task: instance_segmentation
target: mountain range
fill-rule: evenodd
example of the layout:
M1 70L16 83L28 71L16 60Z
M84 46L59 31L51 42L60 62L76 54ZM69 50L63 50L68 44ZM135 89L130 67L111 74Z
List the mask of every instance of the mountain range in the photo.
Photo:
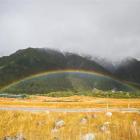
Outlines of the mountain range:
M16 52L8 56L1 57L0 60L0 88L1 88L11 83L19 80L34 74L40 73L48 71L61 70L73 69L74 70L82 70L93 71L104 74L104 75L108 75L127 82L132 84L138 87L140 87L140 61L134 58L131 58L123 60L119 65L116 65L104 59L98 59L98 60L91 57L84 56L74 53L64 52L66 53L55 50L42 48L26 48L28 49L19 50Z

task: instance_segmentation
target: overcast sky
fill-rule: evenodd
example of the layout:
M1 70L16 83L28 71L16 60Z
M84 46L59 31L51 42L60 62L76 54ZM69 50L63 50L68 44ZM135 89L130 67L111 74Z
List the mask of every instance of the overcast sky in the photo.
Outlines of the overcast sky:
M0 0L0 56L5 55L12 53L17 50L29 47L41 47L54 48L59 49L63 51L70 51L87 54L93 55L97 55L101 57L105 57L113 59L123 58L129 56L133 57L140 58L140 0Z

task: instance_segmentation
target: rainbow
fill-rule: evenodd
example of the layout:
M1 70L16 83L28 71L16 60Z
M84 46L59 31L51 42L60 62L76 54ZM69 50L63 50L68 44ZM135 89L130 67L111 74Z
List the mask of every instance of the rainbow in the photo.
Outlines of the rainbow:
M27 80L34 78L36 78L44 75L44 76L52 74L57 74L67 72L72 72L77 73L75 72L80 73L87 74L101 76L107 78L109 78L124 84L130 87L132 86L129 85L124 83L124 82L117 79L111 76L101 73L95 72L97 71L83 70L78 70L69 69L65 70L54 70L43 72L36 74L31 75L20 80L13 82L10 84L2 88L1 91L2 91L8 88L21 82Z

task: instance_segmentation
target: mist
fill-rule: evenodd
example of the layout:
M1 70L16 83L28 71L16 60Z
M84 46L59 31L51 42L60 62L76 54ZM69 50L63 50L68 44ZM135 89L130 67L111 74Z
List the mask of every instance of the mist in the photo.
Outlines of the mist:
M93 56L97 56L108 59L113 60L121 59L127 57L134 57L140 59L140 20L139 16L140 14L140 0L21 0L23 1L15 0L0 0L0 56L8 55L14 52L19 49L23 49L29 47L41 47L61 50L62 51L68 51L83 54L87 54Z

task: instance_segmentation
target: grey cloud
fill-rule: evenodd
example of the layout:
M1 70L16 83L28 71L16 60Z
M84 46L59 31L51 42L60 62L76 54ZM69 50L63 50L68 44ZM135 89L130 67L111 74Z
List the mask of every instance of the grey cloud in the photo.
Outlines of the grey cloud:
M140 20L139 16L140 12L140 0L74 0L21 0L23 1L15 0L0 0L0 55L6 55L18 49L29 47L47 47L60 49L66 51L71 51L93 55L97 55L101 57L105 57L113 59L123 58L129 56L139 58L140 54Z

